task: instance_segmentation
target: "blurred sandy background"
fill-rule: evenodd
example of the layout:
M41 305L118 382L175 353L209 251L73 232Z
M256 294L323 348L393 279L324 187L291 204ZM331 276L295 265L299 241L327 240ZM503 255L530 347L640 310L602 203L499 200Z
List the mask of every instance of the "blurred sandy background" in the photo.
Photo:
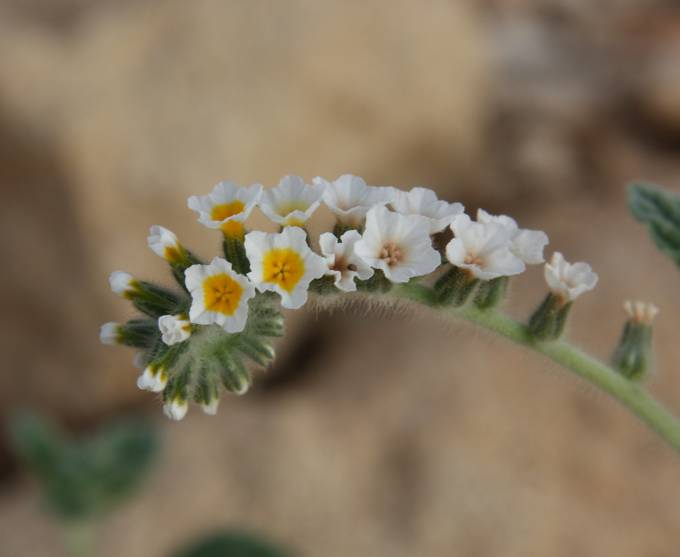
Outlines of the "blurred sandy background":
M536 356L462 326L452 327L423 312L377 315L358 312L296 315L277 362L248 397L225 399L216 419L192 411L180 425L162 421L158 401L136 391L130 352L98 345L99 323L131 314L108 290L107 273L120 267L138 275L166 280L164 264L146 250L147 226L163 223L206 257L218 248L215 236L199 226L184 204L187 195L207 192L218 179L274 184L283 173L332 177L349 171L381 184L431 186L448 199L515 215L524 226L548 230L552 246L575 260L590 260L602 279L597 292L583 297L573 313L570 336L604 358L614 346L623 317L621 301L629 297L649 299L663 307L657 329L659 371L651 388L680 412L679 275L626 212L623 185L644 178L675 188L680 182L680 8L672 0L303 1L0 0L0 239L3 254L1 331L0 418L22 404L50 413L78 431L132 409L159 416L166 444L159 468L140 496L107 519L101 533L100 556L162 557L179 543L214 527L229 526L259 530L309 556L674 556L680 541L680 459L625 410ZM0 448L0 556L61 557L57 528L42 512L37 490L4 448ZM515 286L509 310L524 317L543 296L541 271L535 268Z

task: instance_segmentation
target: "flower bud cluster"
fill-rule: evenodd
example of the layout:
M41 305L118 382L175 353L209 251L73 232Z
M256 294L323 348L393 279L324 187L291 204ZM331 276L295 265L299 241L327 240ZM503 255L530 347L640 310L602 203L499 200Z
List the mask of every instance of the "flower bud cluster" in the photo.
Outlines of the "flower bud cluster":
M241 188L232 182L219 182L208 195L190 197L188 203L202 225L221 232L223 253L204 263L179 242L175 234L160 226L152 227L147 241L151 250L167 262L180 287L177 291L142 281L121 270L110 275L111 290L130 301L146 317L123 324L105 324L100 339L107 344L123 344L139 349L144 370L138 382L140 388L163 394L166 415L176 420L185 416L190 402L198 403L206 413L215 414L223 390L238 394L246 392L251 384L250 365L267 366L274 358L272 338L283 335L283 318L279 308L298 309L307 303L310 293L319 296L359 291L378 294L390 291L396 285L431 280L434 305L461 306L471 301L482 311L495 307L504 299L509 277L523 273L528 265L541 264L548 237L543 231L521 229L513 218L478 210L475 221L466 213L462 204L439 200L433 191L419 186L405 192L393 187L370 186L360 177L346 174L331 182L318 177L308 184L298 176L285 176L275 188L265 189L259 184ZM569 264L557 252L545 267L545 278L552 292L530 321L530 329L537 339L548 340L559 337L571 301L596 285L597 277L585 263ZM334 231L321 234L317 241L308 235L305 225L322 204L336 216ZM248 231L245 223L256 207L280 228L278 232Z

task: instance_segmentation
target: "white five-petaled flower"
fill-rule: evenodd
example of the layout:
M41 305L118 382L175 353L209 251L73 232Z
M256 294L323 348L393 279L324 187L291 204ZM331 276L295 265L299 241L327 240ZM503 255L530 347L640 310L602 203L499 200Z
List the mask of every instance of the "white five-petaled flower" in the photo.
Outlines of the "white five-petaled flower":
M464 214L455 217L451 225L455 237L446 245L446 258L457 267L465 269L476 278L483 280L490 280L504 276L510 276L518 274L525 270L525 265L523 261L512 253L510 249L510 237L506 228L499 224L494 222L481 223L472 221L468 215Z
M376 205L384 205L393 201L396 194L395 188L388 187L368 186L362 178L349 174L344 174L331 183L320 177L313 178L313 183L325 186L323 197L324 202L336 216L339 222L345 226L358 227L362 225L368 211Z
M251 266L251 272L247 275L260 291L273 291L281 295L281 303L284 308L295 309L301 307L306 301L310 282L324 275L327 269L324 259L311 251L307 244L305 231L298 227L287 227L279 234L256 231L248 233L245 238L245 250Z
M390 211L383 206L377 206L368 211L366 218L366 226L361 240L356 243L354 249L355 253L371 266L382 271L389 280L396 283L403 283L414 277L429 274L440 264L441 260L437 251L433 249L429 233L429 223L424 217L413 215L404 215Z
M169 346L183 342L189 338L192 333L190 321L181 315L163 315L158 320L158 328L162 335L162 341Z
M510 239L510 250L526 264L539 264L544 262L544 257L543 252L545 247L549 242L548 236L545 232L536 230L520 229L516 221L511 217L504 215L492 215L480 208L477 213L477 221L484 224L492 222L496 223L505 228Z
M248 187L241 187L230 181L222 181L215 185L213 189L209 194L202 196L192 196L187 200L188 207L199 214L199 222L209 228L222 230L225 235L240 237L244 234L243 222L249 217L253 209L259 201L262 193L262 185L254 184Z
M167 401L164 405L163 410L166 416L171 419L176 421L180 421L186 416L188 409L188 401L177 397Z
M114 322L107 322L101 326L100 331L100 340L102 344L109 345L115 345L120 344L122 327L120 323Z
M398 213L419 215L427 218L429 223L430 230L430 234L434 234L441 231L451 224L454 217L464 212L464 206L459 202L451 203L443 200L439 200L436 194L433 190L421 187L414 187L409 192L396 190L395 198L391 203L392 208Z
M349 230L343 233L339 241L333 233L322 233L319 239L319 247L326 261L328 269L325 274L335 277L334 285L339 289L347 292L356 290L355 278L366 280L374 274L373 270L361 257L357 256L354 249L356 244L361 238L361 234L355 230Z
M109 281L111 289L114 293L122 297L130 297L136 290L135 284L136 282L134 278L131 274L121 271L115 271L109 276Z
M582 294L595 288L598 281L598 275L592 271L591 267L588 263L578 262L572 264L566 261L560 252L555 252L552 257L550 262L545 264L545 279L552 292L557 295L568 301L572 301Z
M153 364L149 364L144 370L137 380L137 387L141 390L145 390L156 393L162 392L167 384L168 378L167 370L161 366L157 366Z
M160 257L171 263L178 263L185 257L186 253L184 248L179 242L176 235L171 231L159 225L155 225L150 228L150 232L147 241L150 248Z
M625 311L633 321L647 325L651 325L659 311L658 307L652 303L640 301L634 301L628 300L624 302L624 309Z
M255 294L254 286L247 278L233 271L231 263L220 257L215 257L209 265L194 265L185 270L186 286L192 297L192 303L189 313L191 323L203 325L218 324L228 333L236 333L242 331L245 327L248 315L248 302Z
M324 189L322 185L316 184L307 185L300 176L284 176L280 181L278 186L263 191L259 205L261 210L269 219L282 226L303 226L320 205Z

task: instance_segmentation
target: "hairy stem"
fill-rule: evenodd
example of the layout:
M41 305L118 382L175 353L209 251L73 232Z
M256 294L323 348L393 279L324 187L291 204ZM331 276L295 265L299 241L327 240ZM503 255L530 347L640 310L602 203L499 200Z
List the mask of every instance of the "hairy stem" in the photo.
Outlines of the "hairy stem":
M626 378L609 366L592 357L563 340L542 342L534 340L525 325L496 310L481 310L472 305L468 305L461 308L438 308L433 292L427 287L411 284L395 290L394 294L402 298L407 298L438 309L450 315L467 320L487 330L494 332L545 356L595 385L616 399L633 412L680 453L680 420L673 415L642 386Z

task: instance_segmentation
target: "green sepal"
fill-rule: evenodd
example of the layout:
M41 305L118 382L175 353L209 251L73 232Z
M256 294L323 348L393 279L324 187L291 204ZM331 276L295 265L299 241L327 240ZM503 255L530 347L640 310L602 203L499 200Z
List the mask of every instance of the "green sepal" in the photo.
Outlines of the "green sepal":
M252 377L239 355L224 353L220 359L222 364L220 376L222 383L227 390L236 394L243 394L249 389L252 382Z
M387 293L393 288L393 284L384 274L382 270L376 269L372 277L363 281L356 281L357 290L372 293Z
M497 307L504 299L507 292L510 277L502 276L488 281L481 281L474 298L474 302L475 306L482 310Z
M309 286L309 291L313 292L320 295L336 294L340 291L336 287L334 283L335 279L333 276L327 275L320 278L312 280Z
M182 252L182 256L180 260L174 262L170 262L171 273L178 284L185 292L188 292L186 285L185 271L190 267L197 264L202 264L202 261L191 252L183 248Z
M135 281L135 288L128 296L132 301L136 309L149 316L154 318L158 318L164 315L174 315L182 311L187 309L188 301L185 296L181 296L171 290L148 282L139 281Z
M636 381L640 381L647 377L653 366L652 337L652 326L629 319L625 324L617 347L612 357L612 364L614 368L627 378Z
M266 367L274 359L275 355L274 349L269 343L254 336L248 335L241 335L237 345L239 351L263 367Z
M230 262L235 272L245 275L250 271L250 263L247 257L243 238L225 234L223 241L223 249L226 260Z
M129 321L125 324L120 326L118 338L120 344L137 348L150 349L155 346L157 341L160 337L156 320L146 319L134 319Z
M352 226L338 222L335 223L333 230L333 234L340 240L343 234L348 231L352 230L356 230L360 233L362 233L362 228L358 227Z
M558 339L563 333L572 303L550 292L535 312L534 312L529 321L528 328L530 335L537 340L545 341Z
M437 280L434 286L434 290L439 304L447 306L459 307L465 304L479 283L479 279L475 278L472 274L463 269L454 266Z

